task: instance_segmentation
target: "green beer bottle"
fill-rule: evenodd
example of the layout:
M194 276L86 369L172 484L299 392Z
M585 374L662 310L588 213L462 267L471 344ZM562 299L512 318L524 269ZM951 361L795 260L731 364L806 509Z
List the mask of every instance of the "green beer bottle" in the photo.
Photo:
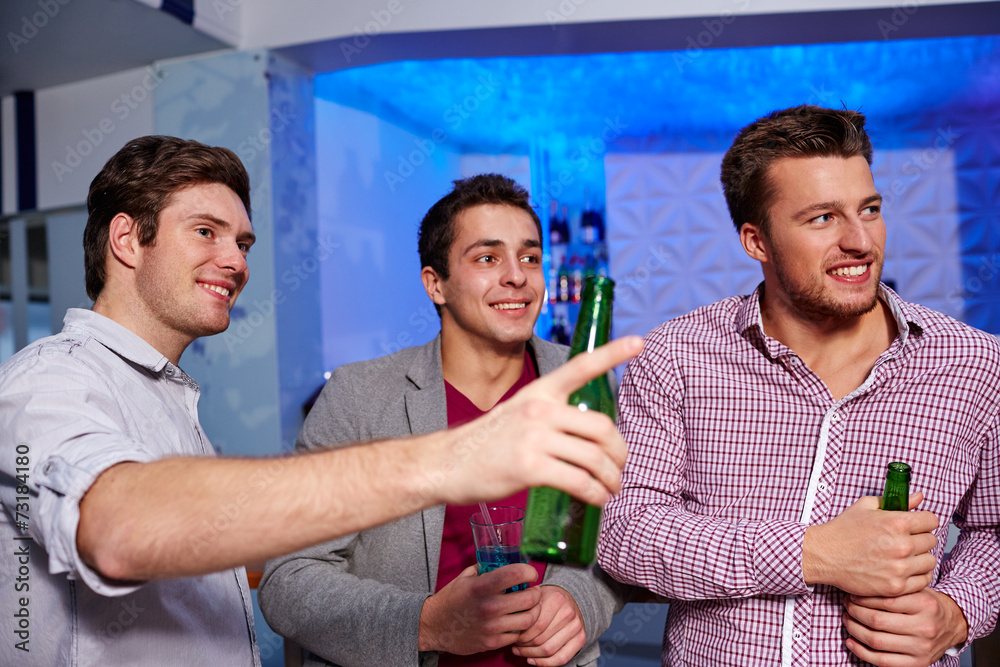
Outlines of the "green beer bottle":
M576 500L566 493L549 487L537 487L529 491L521 544L522 553L532 560L585 567L594 561L602 509ZM585 278L580 312L574 332L569 356L590 352L609 341L610 335L614 283L607 276L595 276ZM617 421L617 408L607 376L602 374L569 396L569 404L578 406L580 410L597 410Z
M880 509L896 511L908 511L909 486L911 475L911 469L908 464L900 462L892 462L887 465L885 487Z

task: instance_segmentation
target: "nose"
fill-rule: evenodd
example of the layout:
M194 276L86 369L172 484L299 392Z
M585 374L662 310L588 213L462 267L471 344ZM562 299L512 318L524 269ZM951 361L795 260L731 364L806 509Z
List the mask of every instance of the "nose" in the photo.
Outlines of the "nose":
M518 287L523 286L526 282L527 276L519 258L513 257L506 262L506 266L502 276L502 280L503 284Z
M857 217L854 217L847 220L841 228L840 246L842 250L849 253L864 254L870 252L874 244L874 240L872 235L872 231L869 227L869 223Z
M237 274L248 272L248 266L245 255L236 242L224 244L216 263L222 268L227 269Z

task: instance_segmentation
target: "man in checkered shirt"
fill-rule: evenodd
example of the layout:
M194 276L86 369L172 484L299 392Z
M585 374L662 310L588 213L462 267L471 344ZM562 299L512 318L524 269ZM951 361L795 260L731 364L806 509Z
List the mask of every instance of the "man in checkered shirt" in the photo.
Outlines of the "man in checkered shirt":
M647 335L645 351L628 365L621 387L619 428L631 448L620 493L605 509L599 559L602 567L617 578L671 598L662 656L663 665L959 665L958 652L994 628L1000 606L1000 346L996 338L922 306L904 302L880 281L886 230L870 168L872 148L860 113L803 106L769 114L743 129L722 161L722 180L729 209L745 252L761 263L765 280L752 295L732 297L661 325ZM899 460L913 467L911 512L885 512L878 508L886 463ZM949 521L962 531L950 555L943 554Z

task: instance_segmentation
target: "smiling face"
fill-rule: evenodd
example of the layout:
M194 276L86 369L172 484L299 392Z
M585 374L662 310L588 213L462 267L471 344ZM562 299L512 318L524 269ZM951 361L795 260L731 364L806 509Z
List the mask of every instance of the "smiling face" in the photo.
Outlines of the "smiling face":
M423 267L422 277L429 296L441 309L442 335L449 345L463 342L475 347L511 348L520 349L530 338L544 298L545 281L542 269L542 248L536 225L530 215L522 209L505 205L484 204L465 209L455 217L455 236L448 255L449 278L443 279L430 267Z
M877 305L879 284L883 264L886 229L881 214L881 198L875 189L869 165L863 156L849 158L831 157L785 158L775 161L769 171L770 182L774 187L774 196L770 206L766 231L751 225L745 225L740 234L748 254L762 262L765 278L765 302L772 312L783 312L807 321L822 322L858 317L872 311Z
M142 320L140 334L163 352L164 347L152 341L165 340L168 346L181 343L185 346L198 337L220 333L228 327L231 309L248 278L249 273L246 256L255 238L245 208L237 195L226 186L216 182L192 186L174 193L159 215L156 237L151 245L137 247L134 278L135 312Z

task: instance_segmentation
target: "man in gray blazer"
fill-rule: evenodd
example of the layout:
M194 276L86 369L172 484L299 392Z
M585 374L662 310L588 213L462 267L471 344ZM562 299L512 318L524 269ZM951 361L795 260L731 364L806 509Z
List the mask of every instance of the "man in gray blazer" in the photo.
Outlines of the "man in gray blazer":
M472 543L466 508L438 505L383 526L350 535L268 563L259 590L261 608L271 627L310 650L308 665L370 666L460 664L526 664L529 657L539 666L592 665L599 655L597 640L623 602L623 589L597 568L584 570L548 565L540 586L505 595L506 588L539 578L535 566L514 564L477 576L473 559L454 568L456 542ZM419 243L424 287L441 315L441 332L432 342L377 359L345 365L334 372L306 421L296 448L429 433L456 424L455 420L489 410L534 377L547 373L566 361L569 349L542 340L531 334L545 296L540 223L523 188L501 175L481 175L455 183L455 189L431 208L421 224ZM523 502L523 495L508 498L509 503ZM441 564L447 580L437 581Z

